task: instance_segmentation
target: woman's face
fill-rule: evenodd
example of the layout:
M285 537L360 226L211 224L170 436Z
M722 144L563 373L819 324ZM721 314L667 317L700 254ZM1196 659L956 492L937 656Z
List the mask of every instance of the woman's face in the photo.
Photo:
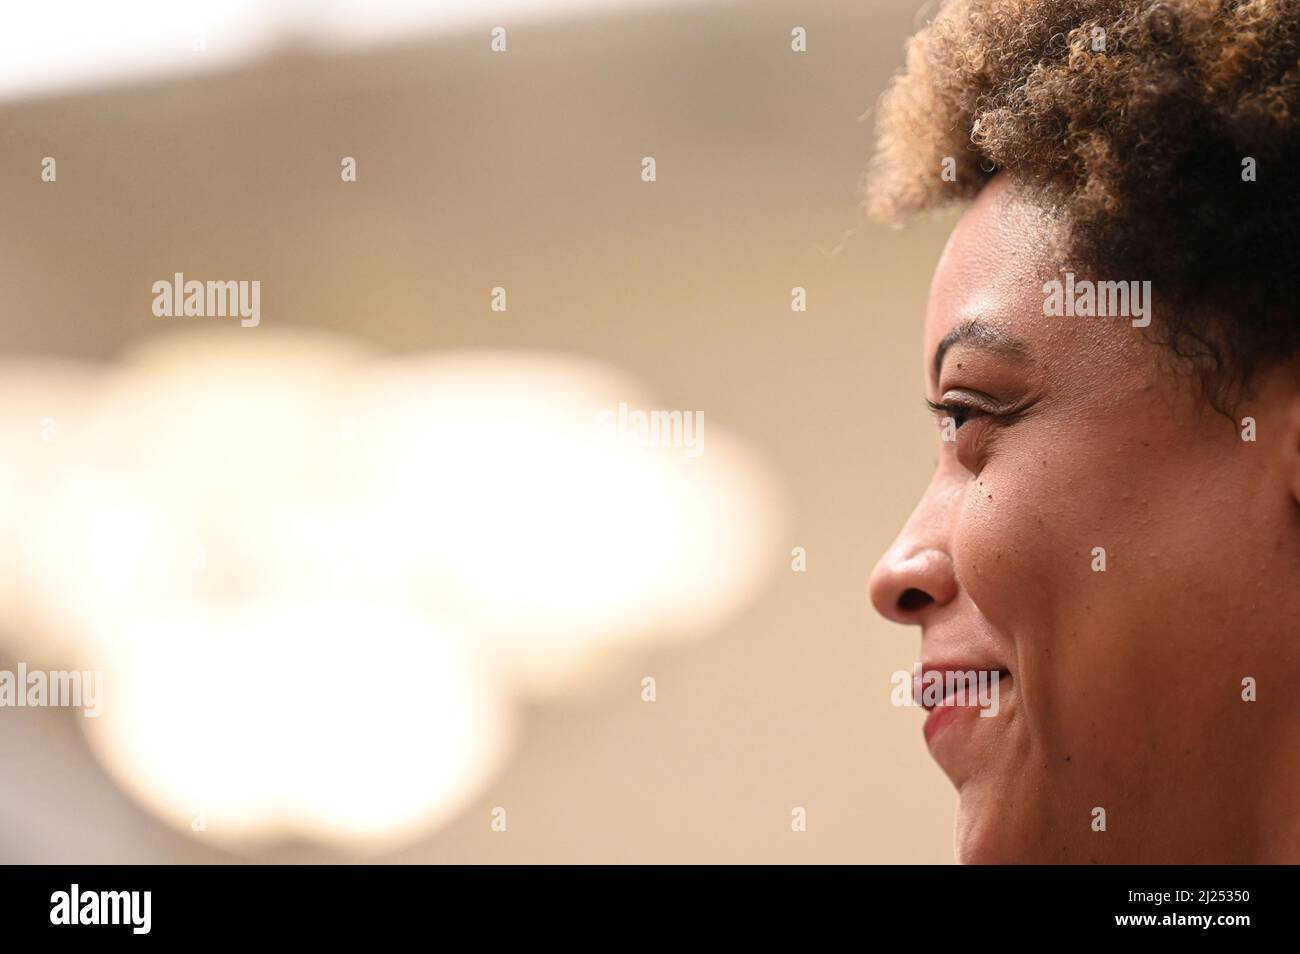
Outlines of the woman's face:
M1300 519L1297 507L1300 431L1293 372L1268 373L1231 421L1198 398L1190 378L1173 372L1165 351L1125 317L1047 317L1044 282L1065 277L1045 257L1047 230L1038 208L1001 177L987 187L955 228L934 277L925 331L925 387L928 399L947 405L955 440L939 440L940 462L924 497L871 577L871 600L890 619L923 627L920 658L925 669L1000 670L998 715L983 718L970 708L932 724L928 747L959 792L955 850L963 862L1165 862L1299 860L1297 721L1291 701L1300 673ZM1254 417L1256 441L1243 441L1241 417ZM1258 701L1243 700L1247 678L1256 680ZM1142 280L1142 275L1100 275L1098 280ZM1152 329L1160 322L1158 287Z

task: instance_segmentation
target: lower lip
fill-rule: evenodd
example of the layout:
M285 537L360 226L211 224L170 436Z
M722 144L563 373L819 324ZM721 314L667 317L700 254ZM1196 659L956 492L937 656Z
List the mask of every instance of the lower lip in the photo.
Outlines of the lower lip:
M923 726L923 732L927 743L932 743L936 736L947 727L965 718L977 718L981 707L972 706L940 705L931 710Z
M983 709L977 705L940 705L932 708L923 725L923 733L927 744L933 744L933 740L945 729L969 719L978 718ZM1003 672L999 681L1004 684L1011 680L1010 674Z

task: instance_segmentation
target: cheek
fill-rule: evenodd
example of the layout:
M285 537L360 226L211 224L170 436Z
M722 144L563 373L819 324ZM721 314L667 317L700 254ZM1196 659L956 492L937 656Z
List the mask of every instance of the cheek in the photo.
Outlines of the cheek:
M964 591L997 632L1019 644L1022 640L1040 642L1061 622L1057 618L1078 592L1082 573L1089 571L1091 546L1100 514L1091 512L1090 495L1080 494L1071 475L1077 473L1077 463L1045 449L1041 452L1019 454L1013 459L1004 458L984 468L979 476L968 478L956 524L953 545L954 563Z
M1144 414L1128 419L1097 420L1064 436L1057 430L1048 439L1028 430L1001 444L977 478L966 474L954 525L953 556L961 586L987 627L997 634L1017 675L1024 721L1033 749L1045 765L1069 757L1075 766L1130 772L1197 745L1212 706L1188 712L1187 693L1214 695L1226 669L1223 612L1232 603L1241 567L1230 559L1230 542L1240 535L1231 501L1239 480L1196 459L1209 440ZM1139 734L1147 739L1145 751L1131 750ZM1171 722L1169 712L1187 713Z
M1027 432L967 483L954 538L954 559L961 585L981 616L1002 641L1016 676L1027 727L1046 754L1085 754L1094 739L1107 734L1108 723L1132 716L1124 708L1140 678L1124 658L1138 649L1131 640L1133 607L1143 602L1141 581L1121 571L1136 551L1134 514L1125 512L1122 497L1133 497L1133 488L1124 486L1128 469L1070 440L1034 441Z

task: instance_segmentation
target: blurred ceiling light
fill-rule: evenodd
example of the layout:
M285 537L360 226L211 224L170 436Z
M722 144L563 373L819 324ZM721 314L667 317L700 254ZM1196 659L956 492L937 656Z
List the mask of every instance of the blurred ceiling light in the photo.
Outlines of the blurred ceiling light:
M25 501L28 532L18 540L27 590L41 601L43 622L56 631L77 634L84 643L102 631L105 619L122 624L158 603L182 599L199 608L221 606L246 593L276 593L289 582L312 574L299 558L318 552L303 537L333 511L328 498L328 462L320 459L318 449L330 444L320 410L337 380L372 354L349 340L323 334L264 336L258 345L215 334L160 339L130 353L107 373L64 458L69 465L47 475L41 489Z
M339 464L356 507L369 500L375 507L362 530L376 536L367 549L391 552L409 588L404 597L486 636L511 678L539 695L563 690L600 644L702 631L749 597L771 563L770 485L753 453L712 420L706 421L702 455L693 459L680 447L648 447L611 438L599 425L599 415L623 404L642 409L657 407L639 384L598 363L567 356L498 352L452 352L429 358L398 360L370 366L336 406L352 416L357 451Z
M382 361L348 341L317 334L259 333L255 338L194 332L141 349L106 375L62 468L15 483L21 594L33 609L32 631L71 634L78 666L105 670L105 712L97 719L79 720L111 774L161 817L187 830L194 810L213 820L202 836L240 847L288 835L370 843L427 828L464 803L496 766L514 692L561 694L608 650L706 630L749 598L774 564L773 487L760 460L710 418L698 457L679 447L647 447L611 434L598 417L622 404L655 407L639 384L594 361L554 354L472 351ZM18 442L13 458L21 466L33 455Z
M101 0L9 4L0 38L0 97L7 98L199 72L228 66L287 44L346 48L367 43L409 39L413 34L450 32L497 25L509 27L551 17L641 6L664 5L665 0L501 0L487 5L479 0L249 0L134 0L127 4L106 3Z
M38 634L32 631L32 596L24 582L24 566L27 553L21 542L35 536L27 525L34 515L30 506L83 459L80 449L88 431L101 379L101 366L87 362L33 357L9 360L0 374L0 541L0 632L8 638L10 650L20 651L29 663L56 662L72 653L68 645L60 643L54 629Z
M243 601L229 609L196 614L183 608L138 620L103 640L114 648L104 668L105 710L99 718L79 719L110 776L155 814L178 828L228 848L249 849L288 838L377 850L436 827L462 810L501 764L511 727L504 700L461 641L402 610L373 604L298 600L289 592L278 601Z

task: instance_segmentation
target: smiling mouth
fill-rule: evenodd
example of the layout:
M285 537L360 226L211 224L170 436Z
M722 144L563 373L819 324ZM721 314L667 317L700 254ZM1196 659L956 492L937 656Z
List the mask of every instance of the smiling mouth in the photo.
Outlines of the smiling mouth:
M1013 677L1008 668L986 668L945 665L926 668L917 677L922 686L921 703L928 713L922 730L928 746L932 749L940 732L952 726L965 724L968 731L985 718L997 715L1001 709L1001 694L1005 686Z
M1009 668L990 668L954 666L936 667L924 668L919 676L919 683L923 684L928 680L935 680L937 692L929 694L921 693L921 705L928 713L940 708L963 707L981 707L980 694L977 689L982 679L986 684L992 680L990 674L997 674L997 680L992 684L999 687L1013 679Z

